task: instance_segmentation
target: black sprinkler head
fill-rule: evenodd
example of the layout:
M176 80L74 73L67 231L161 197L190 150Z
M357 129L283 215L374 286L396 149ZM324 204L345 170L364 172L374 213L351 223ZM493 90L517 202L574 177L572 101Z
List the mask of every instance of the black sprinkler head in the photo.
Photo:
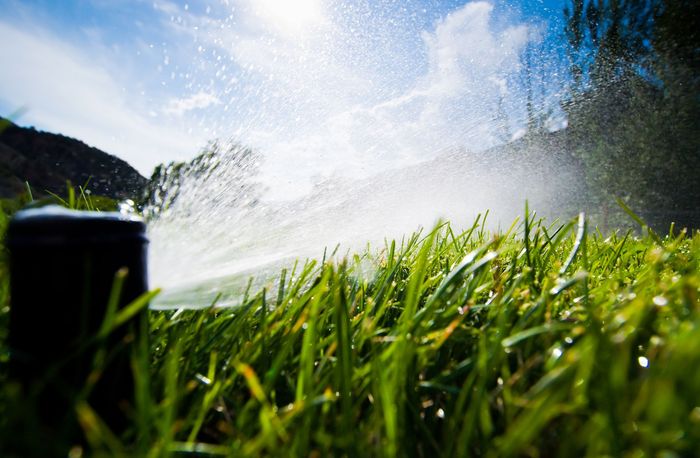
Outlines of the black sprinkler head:
M41 429L49 439L81 436L75 416L75 403L84 388L97 379L85 400L109 427L117 432L126 425L126 413L133 402L133 379L130 362L131 352L135 342L147 338L147 309L107 335L98 337L113 289L117 272L127 273L120 291L117 310L133 301L147 291L147 241L144 221L117 213L82 212L52 206L21 211L10 222L7 237L7 244L10 252L11 300L9 337L10 353L10 377L21 385L21 392L33 405Z

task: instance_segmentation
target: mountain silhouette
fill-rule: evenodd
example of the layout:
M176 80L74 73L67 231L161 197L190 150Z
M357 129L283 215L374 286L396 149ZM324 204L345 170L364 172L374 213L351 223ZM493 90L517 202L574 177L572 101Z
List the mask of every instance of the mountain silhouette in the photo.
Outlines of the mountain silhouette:
M45 195L49 192L61 195L65 194L68 180L74 185L86 185L93 194L118 199L134 198L140 196L148 180L142 176L125 161L73 138L58 134L39 131L32 127L21 127L4 118L0 118L0 197L14 197L26 190L25 182L29 183L35 195Z

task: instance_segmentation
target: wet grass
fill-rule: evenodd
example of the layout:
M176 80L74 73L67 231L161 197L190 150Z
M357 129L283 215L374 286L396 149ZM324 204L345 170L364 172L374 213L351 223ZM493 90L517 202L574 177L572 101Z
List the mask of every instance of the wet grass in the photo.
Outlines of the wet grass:
M549 225L530 216L501 234L490 234L480 220L464 233L454 233L448 224L388 244L378 252L357 254L339 263L306 262L294 265L262 291L248 291L242 307L150 312L150 346L134 349L132 361L135 373L136 401L130 413L130 425L120 436L109 432L83 398L75 398L75 409L86 440L72 453L89 455L188 456L693 456L700 448L700 236L617 233L607 236L587 231L584 219ZM14 388L3 378L0 443L8 437L14 410L21 409L13 399ZM1 337L6 334L7 306L0 311Z

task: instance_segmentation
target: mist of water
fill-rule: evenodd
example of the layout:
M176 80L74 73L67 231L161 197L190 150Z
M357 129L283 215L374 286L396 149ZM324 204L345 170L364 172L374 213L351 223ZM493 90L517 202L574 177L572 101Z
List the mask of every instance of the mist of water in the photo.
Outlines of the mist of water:
M211 106L206 119L219 134L216 156L188 171L180 171L177 187L169 182L149 212L160 210L150 223L152 284L166 289L159 305L203 305L226 285L235 293L226 300L235 304L243 282L250 274L264 278L281 265L309 257L317 257L339 245L341 254L408 233L446 218L457 226L469 224L477 214L490 209L492 224L510 224L529 198L532 207L554 214L562 195L576 195L576 185L565 159L555 154L543 162L543 155L530 154L540 146L522 144L518 151L489 149L518 135L518 80L524 48L537 39L537 25L502 18L488 2L472 2L434 17L417 0L398 7L393 3L304 1L293 11L272 2L222 2L218 10L232 14L189 16L197 25L194 40L203 51L190 83Z

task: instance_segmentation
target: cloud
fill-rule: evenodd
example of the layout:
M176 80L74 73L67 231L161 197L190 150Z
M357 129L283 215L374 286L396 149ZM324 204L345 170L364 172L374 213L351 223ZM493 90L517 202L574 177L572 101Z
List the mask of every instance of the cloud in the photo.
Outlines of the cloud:
M341 106L317 129L317 133L285 142L285 148L294 152L290 157L296 162L300 157L316 163L316 171L325 174L340 170L353 175L364 175L373 173L380 169L396 167L424 160L445 149L461 146L477 150L492 146L496 141L496 129L493 120L499 98L507 91L507 77L519 69L519 56L528 41L528 28L523 25L516 25L497 31L491 25L493 6L486 2L471 2L456 10L436 23L433 31L425 31L421 34L427 61L427 71L403 92L370 105L359 100L352 106ZM280 157L277 173L281 176L287 169L284 158ZM396 57L417 59L421 54Z
M509 71L516 67L519 61L518 55L528 40L526 26L513 26L498 34L492 29L490 23L493 6L486 2L472 2L450 14L437 24L435 32L424 32L422 36L428 50L429 72L427 76L427 83L435 95L451 97L462 92L466 89L481 89L480 87L470 88L475 83L482 83L481 78Z
M390 22L366 24L362 17L352 18L353 10L343 10L343 17L334 17L330 11L317 8L320 2L309 0L308 10L293 20L307 21L302 33L280 22L280 10L249 0L231 0L230 11L220 11L222 20L169 5L167 16L185 20L171 22L174 31L190 35L204 50L197 66L208 69L196 77L203 91L218 98L226 108L233 106L237 114L227 119L233 124L243 127L240 140L261 148L268 156L265 167L270 186L281 195L291 195L285 183L307 190L310 176L339 174L361 176L427 159L441 150L461 146L476 150L492 146L496 141L496 130L493 121L499 98L508 93L507 78L519 69L519 57L528 41L528 26L516 24L498 29L492 24L493 4L481 1L467 3L436 22L431 30L415 31L422 49L410 49L393 42L399 39ZM228 79L216 90L210 83L212 73L227 75ZM409 75L403 70L407 67L425 70ZM407 18L391 18L399 24Z
M0 21L0 32L4 45L0 47L0 60L3 64L3 70L0 74L0 97L6 107L26 107L28 113L17 121L21 124L32 124L43 130L52 131L75 137L126 160L142 173L148 175L156 163L192 156L205 141L201 138L196 138L186 134L182 126L144 115L151 110L140 95L127 89L132 82L118 79L117 65L110 69L86 47L79 48L40 27L26 24L10 24Z
M471 2L449 13L427 30L411 32L417 46L405 46L406 35L397 35L397 27L408 24L407 16L367 24L361 10L331 8L319 0L305 0L299 9L287 11L274 1L230 0L205 8L198 3L188 9L168 0L156 0L151 11L160 17L151 24L171 52L166 57L164 74L134 78L123 68L144 68L115 61L128 57L109 53L97 43L73 44L37 26L0 21L0 35L9 46L1 46L0 98L6 107L27 106L31 111L21 122L73 136L122 157L146 174L157 162L192 156L214 131L258 147L270 157L265 166L271 183L302 182L310 176L339 173L358 176L428 158L439 150L459 146L477 149L493 145L493 114L499 97L509 93L508 75L518 70L519 56L528 39L528 26L518 25L496 29L492 23L493 6L487 2ZM167 72L172 75L167 85L144 97L141 93L150 79L167 79ZM158 51L137 35L150 59L158 59ZM195 135L186 133L196 127L201 131Z
M178 99L171 99L163 110L164 113L178 116L182 116L186 112L198 109L203 109L215 105L220 105L221 101L216 95L202 91L201 91L189 97Z

